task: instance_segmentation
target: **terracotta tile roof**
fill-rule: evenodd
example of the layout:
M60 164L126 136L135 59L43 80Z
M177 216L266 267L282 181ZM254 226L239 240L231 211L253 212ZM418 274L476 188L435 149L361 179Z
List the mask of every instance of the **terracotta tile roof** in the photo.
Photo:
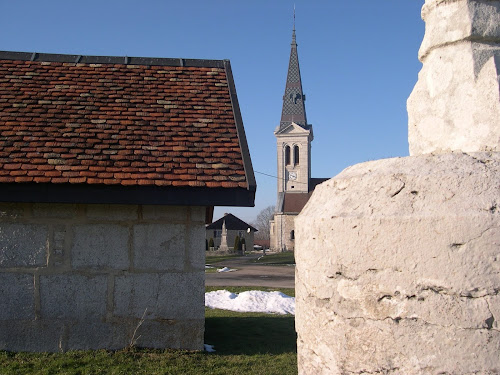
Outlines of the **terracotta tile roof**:
M255 183L230 68L229 61L131 58L58 55L0 52L0 183L35 183L99 185L234 188L254 189Z

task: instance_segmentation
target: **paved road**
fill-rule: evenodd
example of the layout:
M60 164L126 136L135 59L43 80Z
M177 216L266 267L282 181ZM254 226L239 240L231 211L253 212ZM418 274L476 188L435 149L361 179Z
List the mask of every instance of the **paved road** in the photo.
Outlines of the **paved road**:
M207 286L252 286L284 288L294 288L294 284L295 266L275 266L251 263L250 262L263 254L252 254L247 256L235 258L219 263L214 264L217 268L228 267L232 269L237 269L237 271L229 272L205 273L205 282Z

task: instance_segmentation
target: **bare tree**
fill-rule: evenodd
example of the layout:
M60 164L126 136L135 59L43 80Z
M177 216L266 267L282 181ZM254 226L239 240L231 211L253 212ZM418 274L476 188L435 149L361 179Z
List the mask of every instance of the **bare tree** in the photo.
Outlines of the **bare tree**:
M258 231L255 235L255 239L268 240L270 237L270 220L273 219L275 211L275 206L269 206L264 209L260 211L255 220L252 224Z

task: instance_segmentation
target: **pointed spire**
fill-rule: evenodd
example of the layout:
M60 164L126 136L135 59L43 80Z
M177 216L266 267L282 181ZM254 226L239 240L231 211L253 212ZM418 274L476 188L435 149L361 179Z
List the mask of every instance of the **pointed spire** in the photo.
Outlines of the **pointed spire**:
M295 5L294 7L294 22L292 36L291 50L287 78L285 92L283 98L283 106L280 124L280 128L284 127L293 122L307 128L307 121L304 102L305 98L302 88L301 78L298 58L295 27Z

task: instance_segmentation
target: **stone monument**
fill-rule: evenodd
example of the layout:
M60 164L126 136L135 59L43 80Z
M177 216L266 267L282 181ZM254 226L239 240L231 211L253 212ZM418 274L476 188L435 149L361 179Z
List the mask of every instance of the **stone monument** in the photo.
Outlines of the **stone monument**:
M408 101L410 157L380 160L354 165L316 188L312 197L296 220L296 327L298 334L298 352L299 374L492 374L500 372L500 150L500 0L426 0L422 13L426 26L426 34L420 52L423 67L414 90Z
M496 0L427 0L422 10L422 17L426 23L425 36L419 52L419 57L423 64L418 81L408 101L410 155L437 152L461 151L465 152L486 151L500 151L500 116L499 93L500 59L500 2Z
M225 221L223 221L221 233L221 243L219 247L219 250L222 251L229 251L229 249L227 243L227 229L225 223Z

